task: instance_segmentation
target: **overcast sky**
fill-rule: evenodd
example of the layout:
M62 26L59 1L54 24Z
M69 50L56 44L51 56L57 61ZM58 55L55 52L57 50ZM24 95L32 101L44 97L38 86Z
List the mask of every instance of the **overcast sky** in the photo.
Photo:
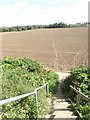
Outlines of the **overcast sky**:
M63 22L68 24L72 23L87 22L88 20L88 1L90 0L0 0L0 26L7 26L24 25L41 24L48 24L58 22Z

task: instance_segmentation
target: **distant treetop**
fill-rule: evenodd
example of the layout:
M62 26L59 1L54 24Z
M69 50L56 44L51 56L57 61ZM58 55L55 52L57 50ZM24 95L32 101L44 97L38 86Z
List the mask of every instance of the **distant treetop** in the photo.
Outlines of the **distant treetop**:
M80 23L72 24L68 24L68 25L62 22L58 23L57 23L46 25L28 25L24 26L26 25L22 26L18 26L8 27L0 27L0 32L6 32L19 31L23 31L35 29L49 28L66 28L79 27L88 27L86 26L90 23L85 22L87 23Z

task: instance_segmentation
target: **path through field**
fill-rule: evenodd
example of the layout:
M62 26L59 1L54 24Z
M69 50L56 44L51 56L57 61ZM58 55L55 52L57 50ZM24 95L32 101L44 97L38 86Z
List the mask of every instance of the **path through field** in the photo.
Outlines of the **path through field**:
M59 76L59 83L58 88L56 94L52 103L53 105L53 112L45 116L46 119L49 120L57 120L55 119L62 120L76 120L77 116L75 116L71 110L69 110L71 109L67 107L70 105L68 102L67 103L64 97L61 92L60 85L63 80L71 74L67 73L63 73L57 72L57 73Z
M53 52L55 57L54 60L54 69L57 70L58 70L58 54L54 41L52 37L52 47L54 52Z

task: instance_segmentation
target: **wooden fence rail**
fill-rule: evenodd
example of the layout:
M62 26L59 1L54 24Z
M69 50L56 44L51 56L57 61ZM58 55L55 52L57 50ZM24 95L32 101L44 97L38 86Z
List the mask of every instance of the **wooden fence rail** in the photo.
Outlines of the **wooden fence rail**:
M70 92L74 91L77 95L76 104L79 105L81 97L82 98L86 100L86 101L90 102L90 98L82 93L72 86L70 84ZM72 97L73 97L73 96L72 95Z

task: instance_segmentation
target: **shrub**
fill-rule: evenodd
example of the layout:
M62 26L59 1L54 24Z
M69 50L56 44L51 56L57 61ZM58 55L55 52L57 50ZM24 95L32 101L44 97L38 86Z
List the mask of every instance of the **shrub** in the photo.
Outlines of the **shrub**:
M76 89L80 89L81 92L89 97L90 97L90 67L86 66L79 66L81 67L76 67L72 69L71 70L71 76L62 83L62 90L64 94L64 95L69 94L68 98L69 97L71 97L69 93L70 93L70 85L73 85ZM80 105L76 107L75 105L75 109L76 109L81 113L82 117L83 120L89 120L90 118L90 103L89 103L83 99L80 100ZM76 93L74 96L74 101L76 105Z
M13 59L8 57L6 57L2 62L1 60L0 66L2 74L2 85L1 83L2 91L2 99L6 99L12 97L27 93L31 92L36 88L42 86L44 83L48 82L50 87L50 92L53 94L56 89L57 84L56 83L58 77L57 76L53 71L49 71L45 70L41 64L37 61L34 61L28 58ZM33 120L37 118L37 113L40 117L40 115L44 115L50 107L45 95L45 88L38 92L38 105L36 106L35 100L35 96L33 95L20 100L9 103L2 106L2 118L29 118ZM38 111L37 109L38 106Z

